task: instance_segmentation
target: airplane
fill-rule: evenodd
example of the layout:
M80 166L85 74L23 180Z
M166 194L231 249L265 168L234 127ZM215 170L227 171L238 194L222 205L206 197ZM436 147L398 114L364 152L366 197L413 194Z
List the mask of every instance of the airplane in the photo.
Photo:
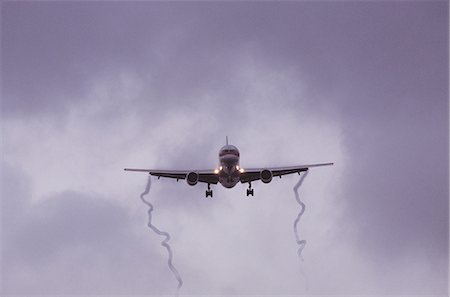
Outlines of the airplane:
M206 198L214 196L210 185L219 183L226 188L233 188L239 182L244 183L248 183L249 187L246 192L247 196L254 196L254 189L252 189L251 184L254 181L260 180L264 183L270 183L273 177L280 177L284 175L303 172L312 167L327 166L333 165L335 163L324 163L283 167L250 168L246 169L240 167L239 162L240 153L237 147L228 143L228 137L226 137L226 144L219 151L219 167L213 170L161 170L145 169L125 168L124 171L146 172L153 176L169 178L180 180L186 180L189 186L193 186L200 182L207 183Z

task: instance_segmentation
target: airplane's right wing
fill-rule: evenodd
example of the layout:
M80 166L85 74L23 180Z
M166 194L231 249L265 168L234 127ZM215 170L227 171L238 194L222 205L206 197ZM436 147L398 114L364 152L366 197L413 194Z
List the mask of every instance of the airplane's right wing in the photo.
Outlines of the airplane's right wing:
M265 178L264 175L267 174L266 178L287 175L287 174L298 173L305 171L312 167L327 166L333 165L333 163L320 163L318 164L302 165L286 167L259 168L255 168L245 169L245 171L240 174L240 179L241 183L251 182L254 181L262 179L260 178Z
M169 178L177 179L177 181L181 179L182 180L186 179L189 173L193 172L198 174L198 182L213 184L218 184L218 178L217 174L215 174L213 170L162 170L144 169L126 168L123 170L127 171L142 172L146 172L153 176Z

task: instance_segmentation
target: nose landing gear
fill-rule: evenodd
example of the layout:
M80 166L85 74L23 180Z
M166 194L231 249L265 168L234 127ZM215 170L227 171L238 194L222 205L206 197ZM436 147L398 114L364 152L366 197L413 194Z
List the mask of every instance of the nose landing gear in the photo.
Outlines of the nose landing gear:
M208 184L208 190L207 188L206 192L205 196L206 194L206 198L211 197L211 198L213 197L213 193L211 189L210 188L210 184Z
M249 181L249 188L247 190L246 195L248 196L252 195L250 196L254 196L254 189L251 188L251 184Z

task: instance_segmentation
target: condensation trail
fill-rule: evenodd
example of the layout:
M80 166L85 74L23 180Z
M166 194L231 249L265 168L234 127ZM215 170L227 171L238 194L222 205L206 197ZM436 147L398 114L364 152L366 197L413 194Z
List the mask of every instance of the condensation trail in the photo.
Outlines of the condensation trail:
M301 240L299 235L297 226L304 212L306 207L305 205L300 199L298 192L298 190L302 184L308 173L308 171L306 171L300 178L300 179L294 187L293 189L295 194L296 199L298 203L301 207L301 209L296 218L294 222L294 232L296 240L296 241L299 246L297 253L301 261L305 261L304 260L302 256L302 252L306 244L306 240ZM303 264L300 268L301 270L301 274L303 275L305 283L305 289L307 292L309 291L308 278L304 269Z
M297 226L305 210L305 205L300 199L298 192L299 187L301 186L308 173L308 171L306 171L301 177L300 179L294 187L293 189L295 194L296 199L298 203L301 207L301 209L294 222L294 232L296 240L296 241L299 246L297 253L299 257L302 261L304 260L301 253L304 248L306 244L306 240L301 240L299 235Z
M151 176L149 175L147 184L144 192L140 196L142 202L146 204L149 208L148 213L149 220L147 226L157 234L161 236L167 237L160 244L167 249L169 258L168 259L168 266L174 275L178 282L177 290L175 295L178 296L180 288L182 287L183 283L182 279L179 273L172 263L173 255L171 248L168 243L171 237L170 237L169 233L161 231L156 227L152 223L152 217L153 205L143 197L149 193L151 184Z

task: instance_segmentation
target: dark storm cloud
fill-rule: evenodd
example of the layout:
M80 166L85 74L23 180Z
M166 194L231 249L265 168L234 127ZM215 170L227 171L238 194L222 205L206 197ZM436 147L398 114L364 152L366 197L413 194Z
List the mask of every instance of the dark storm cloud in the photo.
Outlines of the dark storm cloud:
M284 2L246 3L74 2L10 2L2 3L2 113L7 137L5 141L11 164L22 164L24 170L40 169L39 159L51 161L45 142L50 143L55 156L64 157L60 167L52 165L63 176L69 167L77 177L95 169L117 182L124 177L111 173L122 165L174 168L209 168L226 133L239 146L244 160L255 164L274 165L282 161L299 162L293 151L311 154L318 158L339 158L340 152L326 150L325 127L335 126L331 139L342 147L342 157L333 169L336 176L335 226L331 233L358 250L358 255L376 275L360 279L362 291L378 292L368 279L383 283L388 293L430 293L445 293L448 276L448 2L402 2ZM130 218L121 210L70 185L52 199L36 206L13 239L18 254L31 244L29 234L42 234L42 248L28 259L31 263L45 254L79 242L96 247L89 225L98 226L106 241L117 238L124 242ZM159 219L179 231L203 222L198 217L214 221L233 209L232 200L206 203L188 196L203 196L204 188L190 188L162 180L154 184L155 206L163 209ZM5 184L16 184L4 195L18 198L5 201L6 208L14 211L3 211L6 222L13 221L18 209L30 205L20 197L41 193L29 184L48 185L43 177L65 185L64 178L47 172L29 178L29 183L5 168L2 178ZM439 277L417 278L412 288L399 283L401 273L424 270L402 262L408 254L419 262L433 267ZM70 209L79 215L86 214L86 224L73 226ZM74 234L51 239L64 228L73 228ZM330 282L329 288L345 293L349 287ZM382 281L386 264L395 272L390 279ZM84 184L96 186L90 179L78 177ZM192 221L181 219L170 221L188 213ZM316 138L320 140L315 149L308 147ZM108 187L118 191L120 187L109 182ZM327 288L327 280L315 282ZM47 134L40 134L48 126L52 127ZM71 154L59 153L55 146ZM67 161L73 159L79 168Z
M171 287L160 282L159 275L148 269L153 265L162 267L164 261L158 261L159 257L146 247L131 231L133 224L132 219L126 211L106 198L100 199L74 192L66 192L55 195L44 202L32 204L29 191L23 191L28 187L26 175L2 163L2 172L5 176L2 191L2 269L3 293L35 294L64 293L70 291L76 294L82 294L95 292L101 294L135 292L143 292L150 289L161 293ZM115 286L111 279L116 278L124 279L125 275L134 279L130 284L126 282ZM97 274L105 274L105 278ZM94 278L88 276L93 274Z
M4 112L25 112L32 115L38 112L54 112L76 103L60 99L68 94L75 95L77 102L90 86L91 81L95 76L114 72L118 69L130 69L139 73L143 78L156 80L158 100L170 99L171 94L184 95L174 102L190 96L190 88L201 88L206 84L218 87L227 76L222 70L216 71L226 63L222 54L223 42L205 50L203 47L210 42L202 38L211 36L213 32L202 32L205 23L196 18L197 9L189 4L184 15L178 13L183 9L184 3L179 7L162 3L135 3L131 6L124 3L34 3L4 3L3 8L3 49L4 71L9 75L4 75L5 85L4 91L9 99L4 101Z

